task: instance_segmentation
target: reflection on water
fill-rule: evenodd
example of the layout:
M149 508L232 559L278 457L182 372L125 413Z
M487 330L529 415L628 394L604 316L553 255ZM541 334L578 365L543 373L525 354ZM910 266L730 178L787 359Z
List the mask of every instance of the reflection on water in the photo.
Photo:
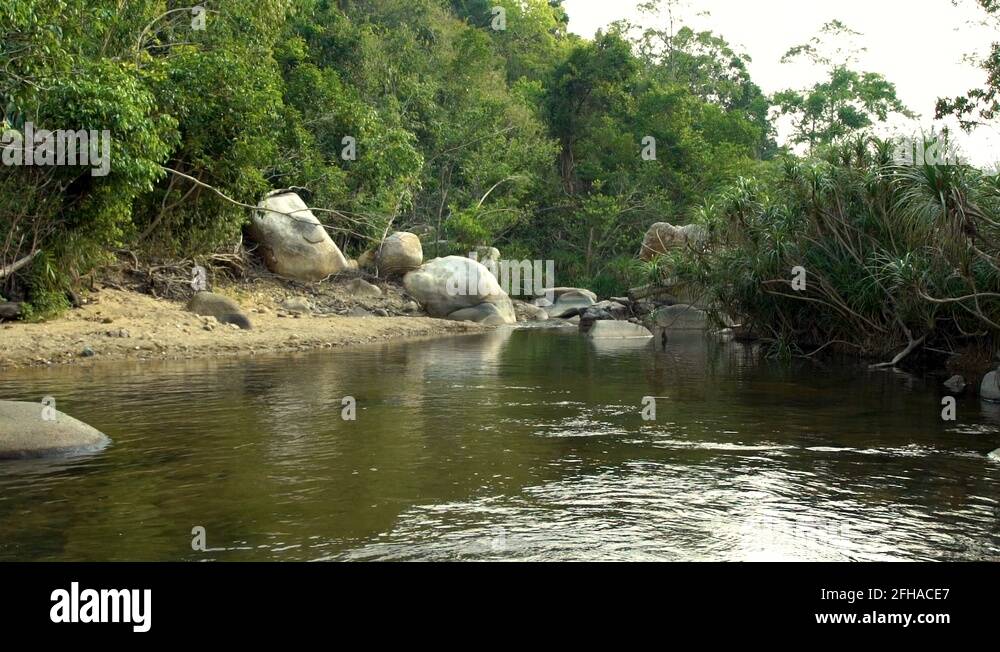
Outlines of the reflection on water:
M958 423L940 421L940 398L932 384L900 374L761 362L745 347L692 335L672 338L667 345L586 341L571 331L513 331L278 358L135 364L12 372L0 377L0 399L35 400L53 394L60 408L108 433L115 443L100 455L70 460L9 462L0 466L0 560L275 560L484 559L763 560L1000 559L1000 466L982 454L1000 445L1000 414L974 400L960 402ZM642 421L642 397L657 396L657 421ZM192 527L205 527L209 551L192 551ZM344 396L357 399L357 421L340 419Z

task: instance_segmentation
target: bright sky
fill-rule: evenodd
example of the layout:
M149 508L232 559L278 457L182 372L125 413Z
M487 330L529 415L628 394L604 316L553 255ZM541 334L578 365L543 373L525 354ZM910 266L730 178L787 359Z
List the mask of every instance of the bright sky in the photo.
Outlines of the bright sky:
M857 43L868 50L860 55L859 69L882 73L897 86L899 97L914 112L922 115L917 125L904 120L898 125L908 133L946 124L932 120L937 97L960 95L984 84L985 72L962 59L968 54L988 54L991 42L1000 38L996 28L974 23L983 15L971 0L961 0L958 8L949 0L692 0L684 15L692 18L679 21L698 29L709 29L721 35L753 58L750 68L754 80L767 93L788 88L804 88L821 79L823 71L806 64L780 64L781 57L790 47L807 42L823 24L837 18L862 35ZM572 32L587 37L617 19L626 18L645 26L666 27L666 20L641 15L636 9L642 0L564 0ZM990 167L1000 162L1000 125L979 129L974 134L953 139L971 162Z

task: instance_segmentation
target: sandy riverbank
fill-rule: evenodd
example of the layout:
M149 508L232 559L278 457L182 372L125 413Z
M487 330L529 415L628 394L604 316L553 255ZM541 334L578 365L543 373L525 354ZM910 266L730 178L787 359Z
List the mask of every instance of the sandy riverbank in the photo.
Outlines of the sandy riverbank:
M487 329L476 324L433 319L422 316L344 316L334 312L295 315L281 311L281 301L288 296L287 288L274 284L256 284L252 286L235 286L216 290L239 301L253 323L253 330L239 330L187 312L184 303L162 299L125 289L104 288L88 294L85 304L52 321L35 324L15 322L0 323L0 369L67 364L92 364L110 360L154 360L251 355L266 353L305 351L404 338L476 333ZM386 297L367 301L367 308L390 307L400 300L389 291Z

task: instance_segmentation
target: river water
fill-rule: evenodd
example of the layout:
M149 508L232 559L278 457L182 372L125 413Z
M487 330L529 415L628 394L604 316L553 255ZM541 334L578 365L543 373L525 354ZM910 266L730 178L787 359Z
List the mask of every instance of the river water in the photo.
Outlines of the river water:
M956 422L943 422L937 383L895 372L762 361L748 347L693 334L653 343L587 341L573 331L530 329L276 357L188 362L130 363L10 372L0 376L0 398L37 401L54 395L60 409L108 433L114 444L101 453L77 459L0 462L0 560L895 560L1000 559L1000 466L983 455L1000 445L1000 407L961 399ZM643 420L643 398L656 397L656 420ZM344 396L356 399L356 421L343 419ZM200 527L208 550L192 549Z

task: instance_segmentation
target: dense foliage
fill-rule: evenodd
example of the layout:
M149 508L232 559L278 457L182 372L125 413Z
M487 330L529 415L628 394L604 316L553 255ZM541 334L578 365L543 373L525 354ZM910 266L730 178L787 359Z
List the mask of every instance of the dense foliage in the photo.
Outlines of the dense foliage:
M589 41L569 34L561 0L207 0L196 8L176 0L91 0L6 0L0 7L0 116L4 128L109 130L114 141L111 174L94 177L86 167L0 166L0 265L4 295L28 300L36 317L64 308L65 292L122 248L143 256L183 258L239 246L249 210L270 189L295 187L320 214L351 257L376 245L390 228L418 231L431 257L496 245L507 258L555 259L559 284L587 286L606 296L660 271L698 283L721 307L792 349L841 341L867 352L997 330L997 180L964 166L898 166L887 143L870 142L861 134L893 113L907 113L888 79L853 68L850 57L824 52L829 38L853 33L835 20L820 36L789 51L788 58L805 57L828 72L814 87L765 96L749 75L749 59L719 35L675 24L672 0L668 20L615 24ZM643 234L652 222L686 223L694 218L711 226L715 241L709 252L682 252L647 269L635 259ZM940 103L940 112L988 119L996 112L995 51L986 88ZM775 145L775 116L792 116L794 142L808 147L810 158L800 159ZM785 286L793 266L808 269L809 291L791 296ZM994 0L976 0L988 11L996 11Z
M107 177L92 177L84 167L0 168L0 259L6 265L41 251L30 267L5 279L8 294L26 289L34 304L60 303L61 292L119 248L179 258L234 246L248 217L246 209L226 201L199 181L245 204L255 204L269 188L298 187L312 205L339 211L329 222L341 245L356 256L390 228L412 228L426 234L430 254L467 252L477 245L499 246L508 257L555 258L561 279L609 290L627 284L638 242L649 223L663 219L683 220L687 208L773 150L766 100L749 79L743 60L718 36L687 31L674 35L652 32L632 38L619 29L587 42L568 35L561 3L544 0L217 0L206 2L200 30L188 3L171 0L138 0L123 11L115 0L9 0L0 10L0 102L6 127L61 129L109 129L113 139L113 169ZM641 157L647 137L656 138L656 161ZM346 156L349 137L356 144L355 156ZM652 41L667 41L667 54ZM498 24L496 6L506 10Z
M1000 182L969 166L931 164L913 165L894 159L894 142L861 137L852 142L827 149L817 161L786 159L773 176L741 181L698 212L713 240L708 252L677 251L665 267L676 281L693 283L705 290L718 307L743 321L745 327L767 336L781 353L810 354L828 347L875 356L910 351L931 343L943 350L957 350L1000 329L1000 221Z

